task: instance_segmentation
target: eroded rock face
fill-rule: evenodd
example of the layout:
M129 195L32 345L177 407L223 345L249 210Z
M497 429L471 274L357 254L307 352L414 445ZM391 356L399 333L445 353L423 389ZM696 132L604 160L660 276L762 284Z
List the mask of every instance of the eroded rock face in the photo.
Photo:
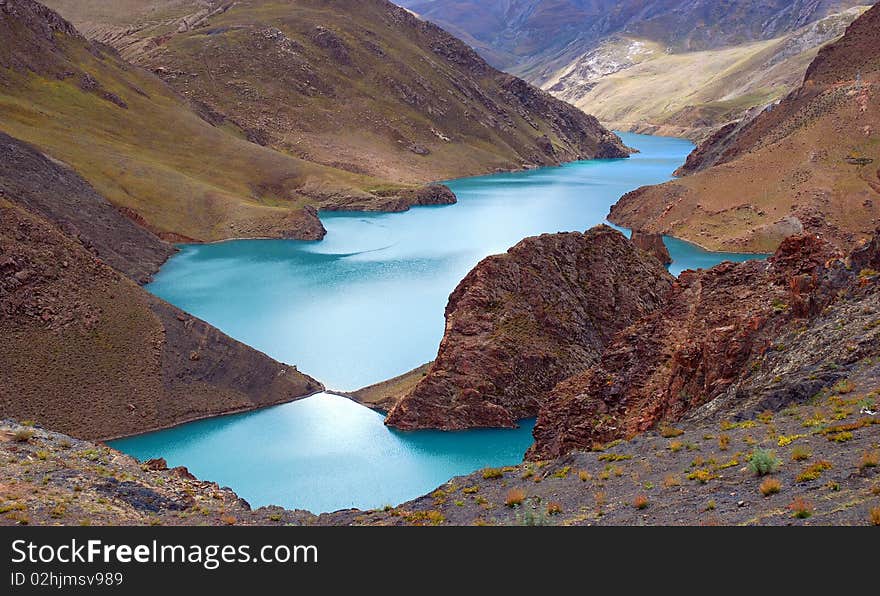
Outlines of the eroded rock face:
M489 257L476 266L452 293L446 311L446 331L435 362L417 386L390 411L386 424L403 429L429 428L514 427L516 420L535 415L546 393L559 381L592 364L614 333L661 306L674 280L657 260L636 249L622 234L604 225L582 233L547 234L523 240L504 254Z
M635 230L632 233L630 240L636 247L654 256L663 264L667 266L672 263L672 259L666 246L663 240L663 235Z
M577 449L642 432L664 421L675 421L707 403L735 392L744 379L759 372L769 353L778 348L776 339L790 329L810 326L810 321L838 299L841 289L852 283L854 273L846 268L840 252L832 245L811 235L788 238L767 262L724 263L708 270L686 271L678 279L665 306L618 334L595 365L560 383L550 394L539 416L534 433L536 442L528 454L533 458L555 457ZM805 399L824 384L811 387L804 386L786 399ZM800 354L800 362L811 362L811 355ZM764 384L782 381L777 375Z

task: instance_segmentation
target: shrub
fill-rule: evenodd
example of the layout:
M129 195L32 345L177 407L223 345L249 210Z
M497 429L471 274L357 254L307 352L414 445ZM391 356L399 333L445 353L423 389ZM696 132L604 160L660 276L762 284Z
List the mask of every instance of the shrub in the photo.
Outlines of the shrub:
M681 483L677 475L673 474L667 474L664 478L663 483L664 487L669 488L673 487L680 486Z
M755 475L764 476L773 473L778 469L780 462L773 451L762 449L756 449L752 454L749 463L749 468Z
M474 494L478 492L479 490L479 486L475 485L474 486L466 487L461 490L465 494Z
M483 470L482 475L483 479L495 479L503 477L503 473L502 469L498 468L487 468Z
M662 426L660 429L660 433L662 437L667 438L672 438L677 437L685 433L683 430L667 426Z
M801 497L796 497L789 506L789 510L792 511L793 518L804 519L811 517L814 511L813 504Z
M234 525L237 523L237 519L233 516L228 514L224 514L220 516L220 520L223 524L228 525Z
M880 526L880 506L871 509L869 513L870 521L873 526Z
M880 451L876 450L867 451L862 454L859 461L859 468L860 472L864 472L867 468L877 467L880 463Z
M585 470L581 470L578 474L579 477L582 482L587 482L591 480L592 478L591 474L587 471Z
M566 466L553 473L552 477L556 478L565 479L568 475L571 469L571 466Z
M716 509L716 502L713 500L709 500L707 503L705 510L708 511L712 511Z
M669 449L674 452L678 452L679 451L685 446L683 442L676 440L672 441L671 441L669 445Z
M843 379L835 383L832 387L832 391L839 394L847 394L851 392L855 389L855 385L848 379Z
M28 428L25 428L16 430L13 436L15 442L24 443L28 442L34 436L34 431Z
M621 461L632 459L632 455L619 454L611 453L606 453L598 457L598 461L606 461L610 462Z
M705 469L699 469L687 475L687 479L692 480L696 480L701 484L705 484L715 477L711 472Z
M549 502L547 508L547 515L556 515L562 513L563 509L561 504L557 502Z
M524 490L517 488L513 488L515 489L510 489L507 493L505 501L506 506L513 507L522 504L525 499L526 495Z
M808 459L813 455L810 449L804 446L797 446L792 449L791 456L792 461L802 461Z
M779 480L775 478L769 477L761 482L759 489L762 495L766 497L780 492L781 488L781 484Z
M783 436L779 436L777 443L779 447L785 447L793 442L798 439L807 437L809 435L801 434L793 434L795 435Z
M828 435L827 438L830 441L841 443L851 440L853 437L853 433L849 431L845 431L834 434Z
M726 434L721 434L718 438L718 445L720 450L725 451L729 448L730 442L730 437Z
M635 497L633 503L633 507L639 510L643 510L647 508L649 504L649 501L647 497L643 495L639 495Z
M796 481L799 482L803 482L812 481L818 479L822 474L825 471L832 468L832 463L826 460L820 460L811 465L806 468L797 476Z

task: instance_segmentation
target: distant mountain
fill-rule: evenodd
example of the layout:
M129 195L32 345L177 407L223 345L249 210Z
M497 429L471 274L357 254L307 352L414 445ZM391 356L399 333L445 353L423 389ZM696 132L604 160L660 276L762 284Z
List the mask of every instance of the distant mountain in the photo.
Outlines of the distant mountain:
M707 0L404 0L399 3L461 36L497 66L526 78L617 128L700 137L718 125L744 116L749 109L775 101L795 86L820 46L838 37L871 0L729 0L722 2Z
M680 173L691 174L665 184L639 189L623 197L613 208L609 218L620 225L678 236L713 249L759 251L772 250L789 234L806 232L824 237L845 248L868 238L880 224L880 16L880 4L867 11L848 28L842 39L823 48L809 67L802 85L777 104L768 108L748 122L725 127L695 150Z
M158 0L118 3L46 0L92 38L115 47L126 59L157 74L179 93L201 106L212 122L241 130L250 140L315 163L398 182L423 182L533 165L547 165L580 158L626 156L622 143L592 118L515 77L495 70L462 42L385 0L296 1L282 0Z

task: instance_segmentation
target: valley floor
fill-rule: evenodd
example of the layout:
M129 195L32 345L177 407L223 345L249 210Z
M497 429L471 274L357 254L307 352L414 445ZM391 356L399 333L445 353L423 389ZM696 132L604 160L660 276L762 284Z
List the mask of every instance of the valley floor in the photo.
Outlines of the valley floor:
M557 459L486 470L450 480L430 494L395 507L369 511L348 510L319 515L267 506L253 510L230 489L193 478L184 468L166 469L163 461L140 462L111 448L7 420L0 425L0 524L75 525L711 525L825 525L880 525L880 362L865 359L848 377L803 403L778 412L765 412L753 420L688 422ZM778 470L760 478L750 468L749 458L760 449L772 451Z

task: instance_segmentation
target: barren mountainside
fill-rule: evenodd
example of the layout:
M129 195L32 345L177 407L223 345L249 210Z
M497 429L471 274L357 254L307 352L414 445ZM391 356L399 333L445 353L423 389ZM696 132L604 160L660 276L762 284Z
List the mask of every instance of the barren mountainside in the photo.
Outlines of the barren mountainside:
M679 173L692 174L662 185L640 189L626 195L613 207L609 219L618 224L677 236L718 250L771 251L789 234L805 232L819 235L845 248L869 237L880 222L880 54L880 7L875 6L851 24L842 39L822 49L807 71L803 85L747 123L725 127L693 153Z
M570 0L561 1L531 0L476 2L465 0L404 0L402 4L467 40L494 64L521 76L592 114L613 128L701 138L718 126L747 115L750 109L775 101L796 86L819 47L836 37L870 2L800 0L796 2L739 0L726 2L667 0L618 2Z
M0 133L0 362L0 415L33 421L82 438L104 438L139 433L206 416L245 410L292 400L322 389L319 382L234 340L200 320L151 295L124 274L141 279L152 274L174 249L127 219L74 172L49 160L34 148Z
M147 0L108 7L104 3L52 0L48 2L94 38L118 49L126 59L154 72L177 91L202 107L208 119L220 126L236 125L252 141L314 162L394 181L423 182L533 165L546 165L581 158L626 156L620 140L600 126L595 119L512 76L495 70L464 43L385 0L334 1L229 0Z

